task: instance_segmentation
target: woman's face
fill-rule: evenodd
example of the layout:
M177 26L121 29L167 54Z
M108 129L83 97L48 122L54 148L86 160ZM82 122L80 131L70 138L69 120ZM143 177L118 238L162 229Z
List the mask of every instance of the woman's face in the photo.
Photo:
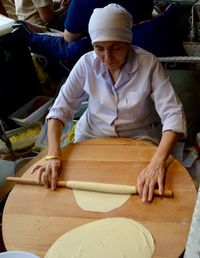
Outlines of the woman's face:
M97 56L99 57L103 64L105 64L108 69L112 71L113 70L119 69L123 67L124 63L125 63L127 58L128 52L130 45L130 43L113 41L106 41L102 42L97 42L93 44L94 50Z

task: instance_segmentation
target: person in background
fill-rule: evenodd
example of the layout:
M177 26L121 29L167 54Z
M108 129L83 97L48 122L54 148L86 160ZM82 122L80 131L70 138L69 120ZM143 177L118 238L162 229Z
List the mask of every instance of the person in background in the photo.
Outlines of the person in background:
M1 1L1 0L0 1L0 14L6 16L8 16L7 12L2 2Z
M52 64L53 68L49 68L50 72L54 71L55 63L58 62L65 62L69 68L73 67L74 63L85 53L92 50L91 40L88 34L88 25L89 19L92 13L94 8L98 8L103 7L108 4L114 2L110 0L71 0L69 7L67 11L67 16L64 25L63 35L60 36L44 35L33 33L27 30L26 37L26 42L33 52L45 56L49 60L49 64L53 63ZM153 7L154 5L154 0L136 0L132 1L126 0L115 0L115 3L119 4L129 11L133 16L133 22L137 23L141 21L148 20L152 18ZM65 69L58 65L56 69L60 75L67 73ZM60 74L59 72L60 67Z
M110 4L102 8L95 8L89 21L89 32L94 50L82 56L74 66L66 81L61 88L59 93L54 103L47 116L48 126L48 153L45 164L38 165L34 168L32 173L36 173L38 182L42 182L47 187L56 188L57 180L61 171L62 162L61 158L60 139L63 128L68 121L72 120L75 113L78 110L85 95L89 96L88 107L77 123L75 130L74 142L84 141L91 138L110 137L123 137L149 140L159 145L150 162L137 178L137 189L141 197L143 202L152 201L154 188L158 184L159 191L162 196L164 186L164 182L166 171L166 161L176 143L177 139L186 134L184 115L182 105L176 96L165 70L158 60L157 57L141 48L131 45L132 39L132 17L130 13L121 6L117 4Z
M107 0L72 0L70 4L68 12L68 16L65 23L64 37L65 41L69 43L72 41L85 35L87 35L88 31L88 23L91 15L94 9L103 7L108 4L114 2ZM133 19L133 24L140 23L142 21L151 20L154 6L154 0L135 0L131 1L123 0L116 0L114 3L119 4L127 10L132 15Z
M67 13L67 9L69 5L70 0L62 0L59 2L55 2L52 0L43 0L39 1L35 0L15 0L15 4L16 14L18 18L18 20L22 20L30 23L34 25L40 25L49 27L58 30L63 31L64 29L64 23L66 19Z

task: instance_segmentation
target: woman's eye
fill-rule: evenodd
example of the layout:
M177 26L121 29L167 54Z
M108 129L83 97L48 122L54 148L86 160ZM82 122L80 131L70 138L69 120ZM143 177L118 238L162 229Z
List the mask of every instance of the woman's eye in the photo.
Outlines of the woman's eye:
M103 51L103 48L97 47L95 47L95 50L98 51Z
M123 46L118 46L116 47L115 47L111 50L115 51L119 51L122 47Z

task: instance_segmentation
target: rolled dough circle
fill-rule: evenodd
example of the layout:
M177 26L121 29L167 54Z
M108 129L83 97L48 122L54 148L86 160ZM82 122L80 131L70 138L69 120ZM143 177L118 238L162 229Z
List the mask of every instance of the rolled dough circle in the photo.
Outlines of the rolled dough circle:
M77 190L73 190L74 195L76 202L80 208L81 207L84 210L92 212L108 212L116 208L118 208L122 206L129 199L131 195L123 194L100 193L96 192L88 191Z
M57 240L48 251L44 258L87 258L91 257L100 258L123 258L121 257L132 258L136 257L143 258L152 258L154 251L154 241L152 237L150 231L141 224L131 219L125 218L108 218L95 221L76 228L66 233Z

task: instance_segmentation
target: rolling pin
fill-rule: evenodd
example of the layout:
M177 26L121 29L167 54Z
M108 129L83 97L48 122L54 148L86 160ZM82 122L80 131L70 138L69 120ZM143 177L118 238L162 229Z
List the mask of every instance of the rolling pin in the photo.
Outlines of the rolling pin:
M100 183L93 182L77 181L58 181L57 184L58 187L63 187L72 189L77 190L84 190L98 192L106 193L125 194L138 194L136 187L137 186L125 185L116 184ZM18 184L31 185L43 185L41 182L41 184L32 179L27 179L19 177L7 177L7 181L14 182ZM173 197L173 192L170 190L164 190L162 197ZM154 195L156 196L160 196L159 192L156 188L154 191Z

